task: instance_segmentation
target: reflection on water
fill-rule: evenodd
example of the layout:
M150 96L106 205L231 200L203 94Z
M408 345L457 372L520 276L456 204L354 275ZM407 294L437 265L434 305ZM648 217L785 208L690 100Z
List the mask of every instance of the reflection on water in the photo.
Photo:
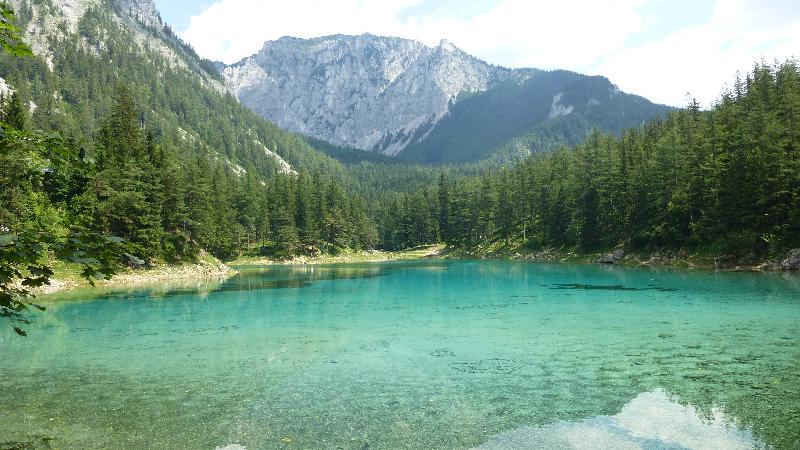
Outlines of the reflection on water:
M245 290L249 291L267 289L301 288L309 286L313 283L321 281L373 278L384 275L390 269L386 266L372 265L353 266L319 265L308 265L306 266L266 266L241 268L240 273L221 286L219 290L227 292Z
M137 283L131 286L121 285L115 285L109 286L100 284L93 287L80 288L38 297L42 302L47 303L49 308L57 307L59 303L67 301L78 301L92 299L130 298L134 296L156 299L185 294L193 294L204 297L210 293L219 290L226 280L222 278L213 277L204 279L190 280L177 280L147 283Z
M611 416L598 416L578 422L561 422L539 427L525 427L501 433L477 448L486 450L515 449L562 449L566 450L599 449L639 450L710 449L741 450L764 447L755 441L750 430L743 430L730 423L721 411L715 410L710 417L702 417L694 407L681 405L672 401L662 390L641 394L624 406L618 414Z
M240 273L230 278L213 278L194 280L179 280L148 283L139 283L133 286L117 285L77 289L41 297L46 303L70 300L102 299L142 297L155 298L164 298L181 295L194 294L205 296L213 292L253 291L267 289L305 288L316 282L330 280L340 280L377 277L401 266L363 264L354 266L337 265L273 266L239 266Z
M735 448L739 445L791 450L800 449L800 278L789 275L695 272L483 261L429 261L409 263L243 268L240 275L229 280L118 291L111 298L91 300L77 291L75 301L54 302L29 325L29 339L21 339L5 328L0 330L0 442L43 443L59 449L117 448L245 448L443 449L500 446L674 449L683 448ZM726 427L721 410L742 429Z

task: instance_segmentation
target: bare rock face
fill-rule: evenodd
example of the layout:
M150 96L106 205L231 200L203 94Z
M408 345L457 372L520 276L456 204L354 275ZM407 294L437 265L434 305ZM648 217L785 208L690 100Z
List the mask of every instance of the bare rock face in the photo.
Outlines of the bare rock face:
M223 70L226 82L243 104L282 127L340 145L393 155L422 138L447 112L450 105L459 93L484 91L493 84L510 76L510 70L490 65L467 54L445 40L433 49L413 40L365 35L356 36L339 35L306 40L286 37L266 43L259 53Z
M114 0L114 1L120 9L122 13L148 27L160 29L164 25L160 16L157 10L154 0Z

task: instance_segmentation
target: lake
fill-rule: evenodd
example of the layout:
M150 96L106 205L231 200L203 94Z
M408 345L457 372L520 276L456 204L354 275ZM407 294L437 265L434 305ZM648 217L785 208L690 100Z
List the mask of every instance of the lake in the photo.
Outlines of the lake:
M0 448L27 443L33 448L342 448L346 449L547 448L677 449L682 448L800 448L800 276L788 274L668 270L495 261L414 261L349 265L242 268L241 274L226 281L92 294L89 290L64 294L59 301L45 301L48 311L34 314L28 338L18 338L4 322L0 332Z

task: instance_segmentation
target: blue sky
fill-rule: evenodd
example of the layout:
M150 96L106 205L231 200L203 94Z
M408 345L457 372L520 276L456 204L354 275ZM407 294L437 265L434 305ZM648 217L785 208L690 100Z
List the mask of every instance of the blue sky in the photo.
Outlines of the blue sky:
M662 103L682 106L692 95L706 104L712 103L738 71L747 71L756 60L784 60L800 52L800 7L792 0L390 0L293 0L289 2L270 0L155 0L164 18L205 57L231 63L257 52L265 41L287 35L306 38L339 33L358 34L366 32L416 39L428 45L434 45L446 38L464 50L491 63L512 67L560 68L607 76L625 91L639 94Z
M199 14L209 6L214 3L212 0L204 0L200 1L194 0L154 0L164 20L177 30L184 30L189 26L190 16Z

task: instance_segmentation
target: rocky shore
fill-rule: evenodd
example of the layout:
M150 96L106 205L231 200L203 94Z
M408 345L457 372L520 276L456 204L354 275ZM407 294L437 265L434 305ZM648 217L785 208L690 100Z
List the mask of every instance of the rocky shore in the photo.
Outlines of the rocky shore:
M694 254L684 249L663 249L649 252L641 251L629 252L619 248L604 252L580 253L573 250L549 248L533 252L527 251L502 249L493 251L476 252L448 249L441 255L450 258L489 258L561 263L591 263L611 265L689 268L741 271L800 271L800 249L794 249L769 259L758 258L752 255L737 256Z
M398 252L381 251L377 250L349 251L334 255L300 256L284 260L279 260L267 258L241 258L229 263L231 266L244 265L295 265L318 264L340 264L364 262L377 262L394 261L427 258L435 258L443 255L445 245L431 245L429 246L422 246Z
M218 261L205 261L195 264L171 265L162 265L147 269L129 270L118 273L108 280L101 280L95 281L95 287L117 287L132 286L179 281L227 278L234 275L238 272L225 264ZM85 280L73 277L61 278L57 276L50 280L50 284L38 290L36 294L50 294L80 288L90 287Z
M751 271L800 271L800 249L794 249L783 254L779 257L762 261L751 257L738 258L692 254L685 250L661 250L650 252L628 252L620 248L604 252L583 254L570 250L548 248L534 252L499 250L478 252L447 248L443 244L419 247L399 252L372 251L347 252L335 255L301 256L286 260L277 260L265 258L241 258L226 264L214 259L208 259L195 264L157 266L149 269L123 271L110 279L95 282L96 287L124 287L181 281L204 280L223 280L238 273L232 266L268 265L344 264L351 263L397 261L429 258L452 259L502 259L560 263L590 263L626 266L643 266ZM48 285L38 290L36 294L48 294L89 287L85 281L75 276L67 277L56 276Z

